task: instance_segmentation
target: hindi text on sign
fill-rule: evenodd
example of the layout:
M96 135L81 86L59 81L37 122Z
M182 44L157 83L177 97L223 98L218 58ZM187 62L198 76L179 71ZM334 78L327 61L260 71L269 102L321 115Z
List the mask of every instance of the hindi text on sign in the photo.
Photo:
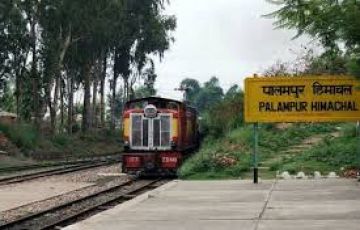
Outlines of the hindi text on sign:
M252 78L245 79L245 122L329 122L356 121L360 120L360 81L351 77L341 76L307 76L309 77L289 78L284 77L264 78L260 77Z

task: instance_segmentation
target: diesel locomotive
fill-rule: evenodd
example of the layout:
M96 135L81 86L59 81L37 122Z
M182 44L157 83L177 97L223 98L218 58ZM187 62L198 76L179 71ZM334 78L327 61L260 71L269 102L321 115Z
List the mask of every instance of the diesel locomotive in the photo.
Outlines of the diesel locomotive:
M123 114L123 130L124 150L122 168L123 172L134 175L157 176L176 176L178 168L186 157L199 146L198 116L195 108L189 106L184 102L157 97L149 97L140 99L133 100L126 103Z

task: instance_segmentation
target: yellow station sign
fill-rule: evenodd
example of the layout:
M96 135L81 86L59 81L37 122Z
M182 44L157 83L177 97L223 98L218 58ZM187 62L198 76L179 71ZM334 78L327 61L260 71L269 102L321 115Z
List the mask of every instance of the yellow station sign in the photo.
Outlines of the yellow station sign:
M350 77L340 76L310 76L308 77L275 77L269 78L261 77L247 78L245 81L245 122L251 123L260 122L327 122L356 121L360 121L360 81Z

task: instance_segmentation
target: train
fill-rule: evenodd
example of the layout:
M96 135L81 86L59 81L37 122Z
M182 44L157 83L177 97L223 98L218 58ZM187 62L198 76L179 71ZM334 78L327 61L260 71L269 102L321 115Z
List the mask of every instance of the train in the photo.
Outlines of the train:
M176 176L179 168L184 160L195 150L199 147L200 141L199 133L198 114L196 109L188 105L188 103L175 100L158 97L149 97L128 101L125 105L122 118L123 128L124 151L122 160L122 172L130 175L153 176Z

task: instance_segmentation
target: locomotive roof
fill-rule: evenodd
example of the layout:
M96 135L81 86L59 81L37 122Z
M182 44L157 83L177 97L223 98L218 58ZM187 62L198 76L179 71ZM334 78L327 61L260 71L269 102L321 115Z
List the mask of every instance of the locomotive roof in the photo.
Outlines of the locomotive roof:
M191 107L188 103L177 100L165 98L159 97L143 97L145 98L140 98L131 100L126 103L126 105L131 104L129 103L133 103L149 100L156 100L161 101L172 102L184 105L185 106L192 109L196 112L197 112L196 108L192 106Z
M180 101L166 98L158 97L146 97L144 98L140 98L128 101L127 103L140 102L140 101L153 100L165 101L178 103L181 104L185 104L185 103Z

